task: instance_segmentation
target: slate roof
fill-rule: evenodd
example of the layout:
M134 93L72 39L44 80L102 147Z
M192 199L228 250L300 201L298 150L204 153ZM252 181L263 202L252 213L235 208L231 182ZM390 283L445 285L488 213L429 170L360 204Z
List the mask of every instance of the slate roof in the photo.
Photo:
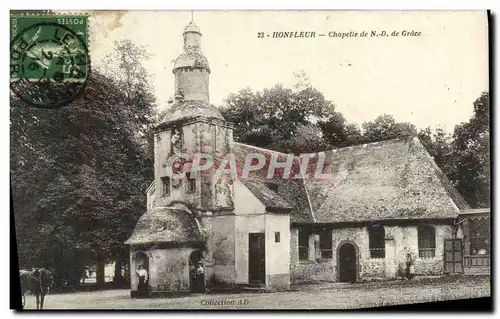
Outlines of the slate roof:
M173 243L177 244L184 243L200 243L203 239L200 229L195 219L189 210L183 205L177 204L171 207L159 207L153 208L141 216L135 227L133 235L124 243L130 245L140 245L156 243Z
M284 179L279 176L275 176L267 177L268 169L269 164L273 155L277 157L279 161L283 161L287 154L285 154L240 143L234 142L232 145L232 153L234 154L239 180L252 191L257 198L264 204L269 204L271 208L277 203L283 208L291 207L290 216L291 222L313 222L312 214L309 208L308 199L302 178L292 179ZM250 171L246 178L242 177L242 173L247 154L260 154L264 156L266 160L266 164L262 169L254 171ZM290 175L294 176L299 173L298 158L294 157L294 164ZM269 189L268 183L273 183L277 185L278 191L276 192ZM276 170L279 175L284 170Z
M268 211L290 211L293 207L287 202L280 197L277 193L270 189L263 183L255 181L245 180L240 181L265 205Z
M324 153L325 163L322 173L331 175L324 179L314 178L318 156L312 157L305 172L300 172L300 162L298 156L293 156L293 164L290 176L299 178L282 178L283 169L278 169L275 175L268 177L268 167L273 156L283 162L288 155L274 151L234 142L232 148L236 163L239 182L243 183L269 210L290 211L290 223L314 223L363 222L393 220L457 218L460 211L469 211L470 207L435 163L418 138L403 138L332 150ZM248 154L262 154L267 162L263 168L249 173L247 177L242 176L244 164ZM275 184L278 188L273 190L270 184Z
M201 34L201 32L199 28L194 22L195 21L191 21L185 28L183 33L193 32Z
M181 53L176 59L174 63L173 72L175 72L175 69L184 67L197 68L206 68L210 73L210 69L208 59L202 54L201 50L197 47L193 47Z
M309 168L304 180L315 217L317 222L352 222L397 219L427 219L456 218L460 209L466 209L470 207L440 170L417 137L392 140L349 147L325 152L325 164L323 173L332 175L326 179L313 178L313 170Z
M184 100L186 101L178 102L171 107L167 112L162 122L165 123L172 122L187 118L192 118L202 116L206 118L216 118L221 120L225 120L218 108L206 101Z

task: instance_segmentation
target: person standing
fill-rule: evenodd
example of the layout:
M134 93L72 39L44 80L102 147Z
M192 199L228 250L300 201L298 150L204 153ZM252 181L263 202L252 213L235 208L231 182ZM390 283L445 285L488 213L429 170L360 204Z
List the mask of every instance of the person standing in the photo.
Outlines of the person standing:
M149 293L148 284L147 285L148 277L148 273L146 269L144 269L143 265L139 265L138 269L137 274L139 278L138 290L140 298L141 297L147 297Z
M201 261L200 261L196 270L196 282L197 292L199 292L204 293L205 291L204 271L203 265Z
M412 254L408 252L406 255L406 261L405 276L408 280L412 279L414 276L413 272L412 274L413 259Z

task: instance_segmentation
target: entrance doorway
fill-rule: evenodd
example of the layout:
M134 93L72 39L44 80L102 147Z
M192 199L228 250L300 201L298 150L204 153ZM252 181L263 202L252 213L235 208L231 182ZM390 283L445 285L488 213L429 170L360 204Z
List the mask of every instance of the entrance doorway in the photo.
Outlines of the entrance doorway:
M136 254L136 265L137 269L136 270L142 265L142 266L148 273L148 277L149 275L149 259L147 255L145 253L141 252Z
M338 278L340 282L356 282L357 276L357 260L356 247L351 243L347 242L343 244L338 248L337 260L338 266Z
M139 282L137 288L139 298L140 297L145 297L149 295L149 287L150 277L149 264L149 260L148 256L144 253L140 252L136 254L136 267L135 272L137 273L141 267L147 272L147 278L142 276L138 277Z
M249 283L253 285L265 285L265 278L266 274L265 269L265 233L250 233L249 236Z
M189 261L189 266L190 288L190 292L205 292L205 272L204 267L206 266L202 264L203 260L203 256L202 252L197 250L198 251L194 251L190 254ZM201 265L202 269L199 269Z

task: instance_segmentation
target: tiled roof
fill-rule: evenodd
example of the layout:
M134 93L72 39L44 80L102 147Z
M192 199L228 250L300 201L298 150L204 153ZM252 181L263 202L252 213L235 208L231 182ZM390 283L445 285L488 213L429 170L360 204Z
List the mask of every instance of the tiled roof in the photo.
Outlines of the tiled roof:
M399 219L415 219L456 218L460 209L470 208L466 202L446 178L417 138L404 138L349 147L325 152L325 163L323 173L331 175L324 179L313 178L314 170L307 171L305 182L309 197L317 222L342 222Z
M269 178L267 177L269 164L273 155L279 157L280 159L289 155L236 142L235 141L232 145L232 153L234 154L237 167L238 175L239 180L245 185L250 185L249 189L253 192L256 197L264 204L275 205L269 203L281 203L280 205L291 207L290 216L291 222L314 222L309 206L305 186L302 178L290 179L285 179L275 175ZM261 169L254 171L250 171L247 178L241 176L246 159L248 154L262 154L266 160L265 166ZM298 165L293 165L293 167L291 175L300 174ZM274 183L277 187L277 191L270 190L267 183ZM298 158L294 157L295 164L298 164ZM279 175L284 170L277 170ZM268 191L264 191L264 189L269 189Z
M266 184L256 181L246 180L241 180L242 183L263 203L268 211L288 211L292 210L292 206L278 195L276 192L268 188Z
M306 172L300 172L300 162L298 157L235 142L231 144L235 158L239 180L268 208L290 211L290 222L296 223L366 222L371 221L417 219L433 219L456 218L460 212L466 212L471 208L435 163L418 138L403 138L326 151L324 155L325 162L322 174L328 174L328 178L315 178L318 156L312 157ZM278 169L276 174L268 177L268 168L272 158L284 161L287 156L293 156L293 163L290 176L295 178L282 178L283 169ZM242 176L243 168L248 154L259 154L264 156L266 163L262 169L250 171L247 177ZM273 183L276 187L269 186Z
M135 227L133 235L124 243L130 245L136 245L156 243L200 243L203 239L199 227L195 219L189 210L182 205L178 204L172 207L157 207L150 210L141 216Z

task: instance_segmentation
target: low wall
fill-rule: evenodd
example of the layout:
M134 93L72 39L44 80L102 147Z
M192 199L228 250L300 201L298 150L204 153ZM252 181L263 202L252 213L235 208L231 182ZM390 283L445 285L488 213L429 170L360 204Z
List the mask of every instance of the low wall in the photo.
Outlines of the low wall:
M336 281L336 275L335 268L331 260L327 261L320 262L308 261L303 261L296 263L290 264L290 271L291 273L290 278L291 282L296 283L314 281Z

